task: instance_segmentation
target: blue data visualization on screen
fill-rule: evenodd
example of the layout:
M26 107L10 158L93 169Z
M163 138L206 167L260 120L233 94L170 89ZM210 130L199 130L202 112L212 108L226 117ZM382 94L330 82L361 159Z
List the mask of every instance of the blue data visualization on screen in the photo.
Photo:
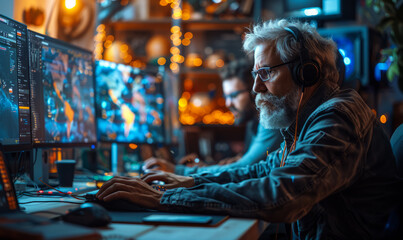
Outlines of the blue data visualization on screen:
M94 78L92 52L88 51L50 37L29 31L30 60L31 78L31 90L32 132L33 144L71 144L75 145L96 143L95 113L94 92Z
M100 141L127 143L160 143L164 142L164 101L162 85L162 79L156 74L151 74L136 68L121 64L101 60L96 62L96 98L97 120L98 133Z

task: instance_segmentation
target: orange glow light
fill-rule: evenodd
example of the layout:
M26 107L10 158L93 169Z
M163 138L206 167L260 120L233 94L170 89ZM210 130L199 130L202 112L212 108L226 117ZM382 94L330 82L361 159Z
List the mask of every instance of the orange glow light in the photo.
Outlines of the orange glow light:
M189 92L183 92L182 95L182 97L188 100L190 99L191 95Z
M193 81L190 79L186 79L184 82L184 88L187 92L188 91L192 90L193 86Z
M170 49L170 53L173 55L178 54L180 53L180 49L177 47L171 47Z
M181 40L178 38L172 41L175 46L177 46L181 45Z
M219 68L222 68L224 65L224 61L222 59L218 59L216 62L216 66Z
M185 59L182 55L179 55L179 58L178 63L183 63Z
M159 65L164 65L166 63L166 59L164 57L160 57L160 59L159 57L157 61Z
M97 26L97 31L99 32L103 32L105 29L105 25L103 24L101 24Z
M383 125L384 124L387 122L387 118L386 115L381 115L380 117L380 121Z
M188 46L190 44L190 40L186 38L182 40L182 44L185 46Z
M189 20L190 18L190 13L187 11L183 11L182 18L184 20Z
M138 145L134 144L135 143L130 143L129 146L129 148L134 150L137 149Z
M177 63L172 63L170 64L170 68L173 72L174 71L178 70L179 67Z
M193 62L194 64L194 66L198 67L202 65L202 59L200 58L195 58Z
M186 32L184 35L185 38L188 39L192 39L193 38L193 34L190 32Z
M179 107L184 108L187 106L187 100L183 98L180 98L178 102Z
M165 0L160 0L160 5L163 6L167 6L168 4L169 3Z
M69 9L73 9L77 4L76 0L65 0L65 8L71 10Z
M127 52L129 48L127 44L122 44L120 47L120 51L125 52Z
M180 27L178 26L172 26L171 29L171 33L176 33L180 31Z

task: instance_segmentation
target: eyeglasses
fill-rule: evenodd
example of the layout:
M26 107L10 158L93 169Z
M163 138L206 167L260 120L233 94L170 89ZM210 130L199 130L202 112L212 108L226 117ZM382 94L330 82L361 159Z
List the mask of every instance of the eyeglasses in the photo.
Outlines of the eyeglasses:
M239 90L231 93L227 95L224 94L224 98L227 99L234 99L239 95L242 93L249 91L246 89L242 89L244 90Z
M295 61L288 61L290 62L283 63L270 67L264 67L257 69L259 70L251 71L251 72L254 79L256 79L256 76L259 75L260 79L264 82L269 81L271 77L271 73L273 69L284 65L289 64Z

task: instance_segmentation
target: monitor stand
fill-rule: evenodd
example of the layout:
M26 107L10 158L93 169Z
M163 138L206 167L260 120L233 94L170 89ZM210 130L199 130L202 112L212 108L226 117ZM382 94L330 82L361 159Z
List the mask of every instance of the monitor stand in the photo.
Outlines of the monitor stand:
M33 175L33 181L39 186L44 186L45 184L49 184L49 166L48 151L47 151L43 149L37 148L33 150L33 160L34 164L33 171L32 177Z

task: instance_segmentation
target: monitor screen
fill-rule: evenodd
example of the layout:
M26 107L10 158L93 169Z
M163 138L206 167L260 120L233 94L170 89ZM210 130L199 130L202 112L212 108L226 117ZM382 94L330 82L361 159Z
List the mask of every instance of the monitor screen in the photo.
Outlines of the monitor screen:
M343 56L346 70L343 87L355 88L358 83L361 85L366 86L371 82L370 77L370 57L369 34L368 28L364 26L353 26L349 27L342 27L322 29L318 29L319 34L325 37L328 37L334 40L342 56Z
M92 53L86 50L76 47L72 45L32 31L28 31L28 35L30 55L31 102L32 130L32 141L34 145L51 144L52 146L59 145L63 146L72 145L88 145L96 143L95 111L94 94L94 81Z
M0 15L0 105L0 143L3 144L5 149L16 147L20 150L31 147L30 112L30 107L29 103L30 95L28 59L27 28L25 25Z
M346 0L307 0L303 1L299 0L286 0L282 3L284 3L284 13L285 17L310 18L327 19L344 18L351 15L350 10L346 9L348 7L343 8ZM350 3L348 8L355 9L355 3L353 4Z
M164 100L162 86L162 78L154 74L150 74L135 68L125 65L100 60L96 62L96 95L97 123L99 138L102 141L128 143L160 143L164 142Z

